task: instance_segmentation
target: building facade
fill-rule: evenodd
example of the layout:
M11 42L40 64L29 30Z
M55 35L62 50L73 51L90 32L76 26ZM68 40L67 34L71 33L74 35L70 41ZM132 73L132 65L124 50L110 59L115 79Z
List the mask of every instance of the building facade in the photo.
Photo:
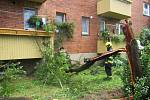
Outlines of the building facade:
M49 22L53 20L61 22L67 21L68 22L73 22L75 25L75 31L73 37L73 39L64 42L64 48L71 54L71 58L75 60L80 58L81 57L88 57L95 56L97 52L97 47L98 33L100 33L100 31L104 31L106 27L106 25L113 24L116 29L115 31L120 32L121 32L120 25L120 21L124 19L132 17L131 18L131 20L133 24L133 29L136 34L140 32L142 28L148 26L150 13L150 1L148 0L22 0L24 1L18 0L0 0L0 28L4 28L23 29L28 30L33 29L27 23L27 21L31 16L36 15L40 16L44 18L47 18Z

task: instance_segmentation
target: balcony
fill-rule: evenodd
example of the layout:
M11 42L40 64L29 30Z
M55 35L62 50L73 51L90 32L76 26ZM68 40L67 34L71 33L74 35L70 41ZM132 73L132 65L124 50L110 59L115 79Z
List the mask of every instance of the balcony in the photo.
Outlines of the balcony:
M40 3L42 3L47 0L27 0L30 1Z
M97 40L97 54L99 54L103 53L107 51L107 49L105 44L107 43L102 40ZM120 48L125 48L125 42L122 42L118 43L112 42L113 47L112 45L113 50L116 50Z
M53 49L54 34L52 33L48 33L44 31L32 30L34 31L29 30L17 29L4 28L0 28L0 60L6 60L23 59L27 59L42 58L42 53L43 43L46 39L46 41L50 41L52 47Z
M132 0L98 0L97 5L97 14L101 16L106 17L118 19L122 20L123 19L130 18L131 16L131 8Z

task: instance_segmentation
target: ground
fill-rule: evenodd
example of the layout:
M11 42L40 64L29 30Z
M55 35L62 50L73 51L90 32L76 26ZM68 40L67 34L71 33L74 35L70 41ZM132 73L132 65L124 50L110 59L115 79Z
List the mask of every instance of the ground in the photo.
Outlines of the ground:
M78 99L81 100L107 100L114 99L118 99L123 97L123 91L120 89L118 89L114 90L116 89L109 91L108 90L104 91L100 91L95 93L88 94Z
M101 67L101 68L89 70L71 76L73 81L78 83L73 83L69 89L71 90L66 90L69 88L64 85L65 89L63 91L62 88L58 85L43 85L40 81L33 77L22 77L18 80L16 80L12 83L11 84L15 89L13 90L15 90L11 95L11 96L16 97L31 97L35 100L47 100L52 99L67 100L107 100L111 98L118 98L123 97L123 94L121 89L123 85L122 81L120 77L117 73L119 72L117 71L115 67L113 73L113 78L111 79L106 79L106 75L104 69L104 67ZM73 84L78 84L76 85Z

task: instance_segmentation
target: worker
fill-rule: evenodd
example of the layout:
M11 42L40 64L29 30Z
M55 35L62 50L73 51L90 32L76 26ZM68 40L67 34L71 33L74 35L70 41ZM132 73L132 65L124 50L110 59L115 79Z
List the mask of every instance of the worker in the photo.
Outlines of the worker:
M105 45L106 45L107 51L112 51L112 43L110 39L111 38L109 38Z
M112 62L113 58L114 57L109 57L105 59L105 71L107 75L107 78L110 79L112 78L112 68L113 60ZM110 51L108 52L112 51L112 44L110 40L110 38L107 43L106 41L106 45L105 43L107 50L108 51Z

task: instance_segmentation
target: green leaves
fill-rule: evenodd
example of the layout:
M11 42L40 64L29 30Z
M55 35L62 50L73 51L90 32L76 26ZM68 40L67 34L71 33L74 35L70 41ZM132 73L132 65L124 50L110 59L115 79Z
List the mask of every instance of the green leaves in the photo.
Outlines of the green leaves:
M137 79L137 83L135 84L134 93L134 99L137 100L142 100L142 96L147 95L149 87L150 86L146 86L145 84L147 79L146 77L142 77L144 78ZM146 99L146 98L145 97L145 99Z
M18 79L18 76L21 74L25 74L26 72L22 70L22 67L17 66L21 63L8 63L4 65L5 70L4 75L0 76L1 78L2 76L2 79L0 83L0 95L3 96L8 96L12 93L14 92L12 91L16 90L14 88L10 83L14 80Z
M55 32L56 28L57 28L54 22L50 22L52 23L48 23L48 24L43 26L44 30L49 33L51 32Z
M145 46L149 44L150 42L150 29L143 29L143 30L140 35L140 41L142 46Z
M66 22L62 23L56 24L58 32L56 34L55 44L55 48L59 48L63 45L62 44L64 41L65 40L71 39L73 36L74 31L75 27L74 23L71 23Z
M55 53L49 46L45 46L45 48L43 52L43 58L41 62L37 67L37 70L36 75L39 80L42 80L43 83L48 84L54 84L52 83L58 84L63 88L62 84L67 82L67 81L69 77L65 72L68 68L69 70L70 65L71 66L69 57L67 53Z

